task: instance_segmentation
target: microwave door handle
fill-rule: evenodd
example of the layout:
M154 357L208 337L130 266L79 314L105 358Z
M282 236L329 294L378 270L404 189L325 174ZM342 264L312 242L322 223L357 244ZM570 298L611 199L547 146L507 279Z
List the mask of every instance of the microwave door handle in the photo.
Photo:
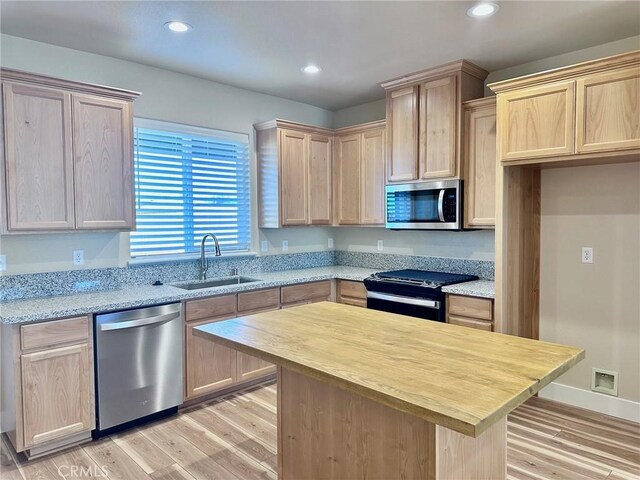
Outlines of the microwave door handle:
M440 222L445 222L444 214L443 209L444 201L445 189L441 189L439 193L438 200L438 213Z

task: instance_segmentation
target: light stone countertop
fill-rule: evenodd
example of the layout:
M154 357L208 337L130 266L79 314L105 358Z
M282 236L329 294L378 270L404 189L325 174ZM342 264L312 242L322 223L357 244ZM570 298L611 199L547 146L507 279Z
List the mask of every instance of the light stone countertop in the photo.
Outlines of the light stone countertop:
M256 282L190 290L184 290L168 284L157 286L146 285L118 290L101 291L62 296L44 297L0 303L0 323L15 324L72 316L113 311L181 301L191 299L307 282L331 279L339 279L360 281L378 270L344 266L336 266L272 272L251 273L245 276L260 279Z
M495 282L490 280L478 280L476 281L466 282L443 287L442 291L446 293L493 299L495 296Z
M339 279L361 281L378 270L345 266L334 266L285 271L253 273L246 275L260 280L255 282L191 290L184 290L168 284L157 286L146 285L117 290L113 290L11 301L0 303L0 323L9 324L17 324L43 320L136 308L185 300L293 284L331 279ZM443 292L486 298L494 298L494 281L479 280L443 287Z

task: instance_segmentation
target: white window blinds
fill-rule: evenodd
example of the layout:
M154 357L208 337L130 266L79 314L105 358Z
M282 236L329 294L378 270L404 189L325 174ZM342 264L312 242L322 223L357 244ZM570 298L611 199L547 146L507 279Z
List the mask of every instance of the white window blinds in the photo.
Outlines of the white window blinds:
M244 135L141 119L136 119L134 130L134 159L136 214L137 231L131 233L131 253L133 257L146 255L190 253L199 251L200 240L205 233L213 233L218 237L222 251L249 251L251 239L250 186L248 148L248 136Z

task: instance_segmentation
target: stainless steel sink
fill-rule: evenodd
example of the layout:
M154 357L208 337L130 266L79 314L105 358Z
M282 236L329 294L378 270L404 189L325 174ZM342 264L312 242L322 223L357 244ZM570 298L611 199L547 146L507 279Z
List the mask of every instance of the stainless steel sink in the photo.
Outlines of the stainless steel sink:
M257 279L241 276L235 276L233 277L217 278L208 280L178 283L172 285L176 287L187 290L191 290L214 287L248 283L261 281Z

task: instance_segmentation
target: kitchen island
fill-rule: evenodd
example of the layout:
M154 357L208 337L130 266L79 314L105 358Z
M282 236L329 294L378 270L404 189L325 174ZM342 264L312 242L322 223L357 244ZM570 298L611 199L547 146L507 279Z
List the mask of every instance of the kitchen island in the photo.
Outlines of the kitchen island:
M196 327L196 335L274 363L278 366L278 477L283 480L322 479L504 479L506 475L506 417L509 412L585 357L585 350L338 304L323 302L222 321Z

